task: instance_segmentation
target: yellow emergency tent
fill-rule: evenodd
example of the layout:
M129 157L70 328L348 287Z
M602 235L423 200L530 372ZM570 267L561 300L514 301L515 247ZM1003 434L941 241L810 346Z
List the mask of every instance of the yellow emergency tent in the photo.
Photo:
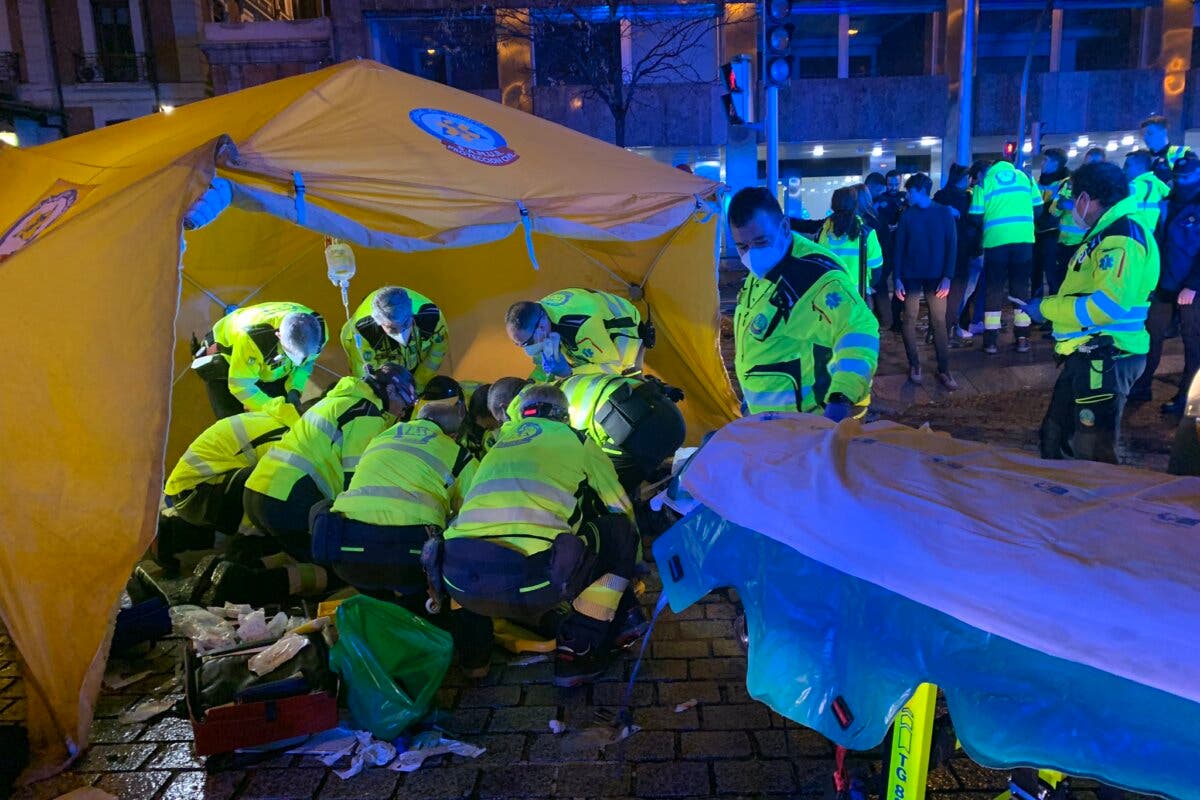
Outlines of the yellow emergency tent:
M10 379L0 399L3 477L0 481L0 615L23 658L35 776L59 770L86 744L115 602L131 568L153 536L164 467L211 418L201 383L189 370L188 337L205 332L226 306L288 298L320 310L335 335L313 378L323 387L346 367L335 333L345 318L341 297L325 275L324 234L353 243L359 268L350 288L351 308L380 284L403 284L437 300L447 314L451 340L450 371L460 378L490 379L529 371L528 358L504 338L502 316L509 303L569 286L597 287L634 298L658 325L658 346L646 358L650 369L686 391L685 413L694 436L735 416L735 400L718 351L715 185L489 101L360 60L23 151L0 146L0 366ZM234 204L211 224L182 236L182 218L216 174L234 182Z

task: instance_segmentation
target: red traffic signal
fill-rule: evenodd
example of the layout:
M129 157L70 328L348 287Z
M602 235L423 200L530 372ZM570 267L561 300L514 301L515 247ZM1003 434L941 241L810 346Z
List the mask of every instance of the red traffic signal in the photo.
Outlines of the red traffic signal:
M1009 140L1004 143L1003 150L1003 155L1006 160L1013 161L1017 154L1017 141Z

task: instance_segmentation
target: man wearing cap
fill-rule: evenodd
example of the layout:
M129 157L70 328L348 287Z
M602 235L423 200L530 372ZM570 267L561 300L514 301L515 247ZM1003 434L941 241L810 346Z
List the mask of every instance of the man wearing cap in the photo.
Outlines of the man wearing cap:
M1159 252L1154 239L1134 217L1137 208L1122 170L1112 163L1082 165L1072 176L1073 214L1078 225L1088 233L1073 257L1058 293L1026 304L1022 310L1035 322L1049 320L1061 369L1040 432L1041 457L1052 459L1071 458L1116 463L1121 413L1131 387L1144 368L1149 342L1146 326L1149 296L1159 277Z
M313 552L316 562L331 565L336 574L351 585L366 591L387 590L409 598L425 596L426 580L421 564L421 552L430 539L440 536L478 465L468 450L457 440L467 413L461 386L449 377L435 376L420 394L411 422L399 422L374 438L363 453L347 489L339 494L329 509L316 512L313 518Z
M535 369L532 377L539 380L568 377L575 368L590 365L614 374L635 374L641 372L644 349L654 347L654 330L652 325L641 321L640 312L630 301L607 292L575 288L557 291L537 302L523 301L511 306L506 315L506 332L513 343L524 349L534 362Z
M400 364L412 372L417 390L422 389L437 373L445 358L448 347L448 331L444 316L438 306L428 298L410 289L388 285L370 293L342 328L340 339L348 358L351 375L361 376L366 366L378 366L388 362Z
M213 575L213 605L229 600L259 605L293 594L321 591L328 584L324 570L307 563L311 560L310 511L320 500L331 500L349 484L363 452L374 437L410 412L416 396L411 373L401 365L385 364L361 377L346 377L302 416L298 423L258 462L245 484L244 511L256 528L267 536L266 542L250 542L241 536L232 549L247 562L260 555L251 544L274 553L281 551L297 564L274 558L269 576L233 561L222 564Z
M210 332L201 340L192 342L195 356L192 367L205 383L211 406L218 419L249 411L260 411L272 397L284 397L298 408L300 397L327 338L326 326L321 316L308 307L293 302L269 302L237 309L216 322Z
M521 392L518 416L503 425L496 443L481 462L458 515L446 533L443 568L446 587L452 598L474 615L536 622L568 602L572 611L557 629L555 685L572 687L602 673L609 648L637 637L645 630L645 619L630 588L639 544L631 506L612 465L596 443L570 427L566 396L554 385L538 384Z
M1180 333L1185 353L1184 369L1175 398L1161 406L1164 414L1182 415L1185 409L1187 394L1192 378L1200 367L1200 309L1195 300L1200 287L1200 159L1189 155L1176 160L1173 171L1174 185L1168 198L1167 210L1162 229L1162 271L1153 294L1146 325L1149 335L1149 346L1145 369L1130 393L1130 401L1150 401L1152 382L1160 360L1164 341L1174 315L1178 312Z

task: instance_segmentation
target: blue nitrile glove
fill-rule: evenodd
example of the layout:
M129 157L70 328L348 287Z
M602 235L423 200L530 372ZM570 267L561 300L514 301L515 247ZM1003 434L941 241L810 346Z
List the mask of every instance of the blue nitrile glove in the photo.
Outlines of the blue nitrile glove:
M572 372L571 368L565 357L560 350L556 350L552 356L543 353L542 358L542 369L549 375L560 377L569 377Z
M1021 308L1030 318L1035 325L1047 321L1040 309L1042 298L1037 298L1030 301Z
M830 400L825 406L823 416L835 422L839 422L851 415L852 406L848 400Z

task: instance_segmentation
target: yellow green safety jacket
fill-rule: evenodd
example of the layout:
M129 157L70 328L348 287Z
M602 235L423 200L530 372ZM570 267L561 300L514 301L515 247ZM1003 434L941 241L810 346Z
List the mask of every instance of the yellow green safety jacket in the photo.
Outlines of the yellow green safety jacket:
M246 483L247 488L279 500L286 500L295 484L305 476L311 477L324 496L331 500L348 485L362 454L372 439L396 420L384 410L383 403L372 387L359 377L346 377L341 379L327 395L311 407L282 439L258 463Z
M860 273L860 258L863 254L863 234L865 234L865 249L868 285L873 285L876 281L883 262L882 250L876 232L865 225L860 218L860 238L852 240L847 237L838 237L833 234L833 219L826 220L818 234L817 242L825 247L842 262L847 272L857 285Z
M322 323L322 348L328 337L327 326L321 316L306 306L290 302L269 302L240 308L214 323L211 336L221 354L225 355L229 366L228 385L231 393L249 411L261 410L271 398L256 384L273 382L286 377L286 391L303 392L318 357L312 356L299 366L294 366L281 347L277 334L284 317L293 313L313 314Z
M1149 336L1145 328L1150 294L1157 284L1160 269L1159 252L1154 239L1134 217L1137 207L1136 199L1127 197L1108 210L1088 233L1069 264L1066 277L1058 293L1043 300L1040 307L1043 314L1053 325L1056 351L1064 356L1074 352L1095 336L1109 335L1118 349L1135 355L1148 352Z
M266 453L300 419L296 409L283 398L272 398L262 411L247 412L218 420L199 435L189 446L168 477L164 491L169 496L178 495L203 483L217 482L227 473L255 465Z
M488 430L476 424L469 412L460 433L459 440L476 459L481 459L494 442L495 438L495 430ZM468 409L472 407L474 393L486 387L490 390L491 383L485 384L478 381L460 381Z
M974 189L969 214L982 217L983 249L1012 244L1033 243L1035 239L1034 224L1034 211L1042 206L1042 196L1035 182L1008 161L998 161L989 168L981 184Z
M619 483L613 464L595 443L563 422L534 417L511 420L503 425L496 443L480 463L460 511L445 534L446 540L467 537L492 540L529 556L547 550L558 534L577 531L586 511L593 508L628 515L632 521L632 505Z
M1170 187L1154 175L1151 170L1134 178L1129 185L1130 195L1136 202L1137 207L1133 217L1144 226L1148 233L1153 236L1158 226L1162 210L1162 206L1170 192Z
M431 420L419 420L395 425L374 438L363 453L348 488L335 499L332 510L358 522L382 526L428 525L444 528L453 509L460 505L464 486L469 485L477 463L468 450L446 434Z
M835 260L795 233L791 251L764 279L749 275L740 291L734 317L735 367L749 414L771 411L815 411L823 407L829 395L839 392L855 405L867 402L878 360L879 340L877 320L856 290L855 282Z
M1060 223L1058 241L1060 245L1077 246L1082 242L1088 231L1076 224L1070 209L1062 207L1063 203L1072 199L1070 179L1066 178L1062 183L1052 202L1051 212L1059 217Z
M576 288L569 288L551 294L538 302L550 318L551 330L560 336L562 354L572 369L587 365L591 365L615 374L637 371L637 359L643 343L639 329L641 321L638 309L630 301L607 292ZM547 379L539 361L535 361L534 380Z
M597 412L617 390L626 385L638 385L640 381L630 377L608 374L589 368L575 373L558 385L567 397L571 427L583 432L602 449L611 445L611 438L596 419Z
M340 339L348 358L351 375L362 376L367 365L377 367L389 362L401 364L411 371L419 392L437 372L445 358L448 347L448 330L442 311L430 299L410 289L405 289L412 303L413 315L413 328L408 344L402 345L390 338L371 315L371 305L379 289L369 294L342 328Z

